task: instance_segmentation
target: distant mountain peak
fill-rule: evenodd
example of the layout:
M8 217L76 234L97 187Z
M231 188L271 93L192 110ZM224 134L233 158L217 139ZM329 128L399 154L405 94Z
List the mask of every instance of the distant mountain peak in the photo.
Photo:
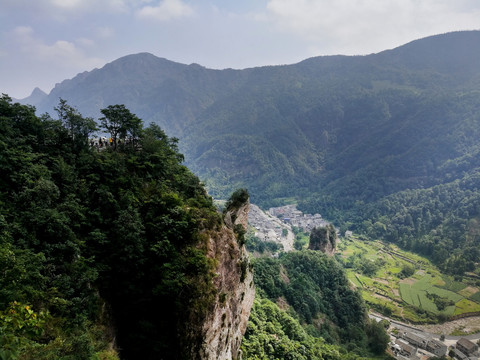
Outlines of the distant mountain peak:
M30 96L44 96L48 94L46 93L38 87L35 87L35 88L32 92Z
M25 104L36 105L43 101L43 100L47 98L48 95L44 91L37 87L35 87L35 88L29 96L23 99L17 101L23 104Z

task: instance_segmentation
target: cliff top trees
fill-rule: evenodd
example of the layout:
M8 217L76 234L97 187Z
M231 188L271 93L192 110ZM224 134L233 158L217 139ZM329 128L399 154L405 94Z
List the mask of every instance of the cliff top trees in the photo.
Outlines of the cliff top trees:
M115 149L118 138L122 139L129 136L137 140L142 130L142 120L137 117L136 115L131 113L124 105L109 105L107 108L100 110L104 117L100 118L102 128L109 132L113 141Z
M133 151L97 151L85 141L92 130L91 123L62 99L57 109L59 121L46 116L35 116L35 108L14 103L7 95L0 97L0 345L6 338L1 333L13 302L23 305L22 314L31 315L49 312L51 321L38 329L41 335L15 333L7 340L21 345L17 352L22 359L73 358L103 358L113 340L104 328L112 326L107 318L114 317L118 344L122 349L122 359L176 358L182 348L179 335L193 315L198 320L213 300L213 263L207 257L201 230L215 228L221 220L210 198L195 175L182 165L183 156L177 152L176 139L171 139L157 126L153 125L143 131L141 121L121 104L103 110L105 127L113 130L117 136L133 135L141 146ZM103 313L101 305L107 299L110 311Z
M85 146L88 142L88 138L94 131L98 130L94 119L89 117L85 118L81 115L77 109L67 104L67 101L63 99L60 99L58 107L54 108L58 114L59 118L64 126L68 131L73 141Z

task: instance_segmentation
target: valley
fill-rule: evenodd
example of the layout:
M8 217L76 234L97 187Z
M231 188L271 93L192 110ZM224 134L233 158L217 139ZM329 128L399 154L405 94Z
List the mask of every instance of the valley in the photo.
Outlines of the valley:
M147 123L155 123L169 135L176 138L185 163L202 181L212 197L226 199L237 188L249 189L252 202L266 209L295 202L303 213L320 213L343 231L348 229L373 239L381 239L427 257L444 272L456 275L472 272L479 277L480 247L480 147L478 143L480 111L478 92L480 81L478 61L480 54L480 31L461 31L419 39L393 49L364 56L319 56L289 65L259 67L241 70L213 70L194 64L186 65L145 53L133 54L118 59L99 69L84 73L58 84L51 93L40 98L28 98L21 101L36 106L37 113L52 112L60 97L87 116L98 117L102 106L122 103Z
M185 65L144 53L127 56L58 84L50 93L22 106L4 94L0 103L1 186L0 233L2 266L0 319L8 319L13 313L50 312L64 325L54 333L20 334L20 351L65 351L59 340L50 346L47 339L66 337L68 352L75 347L76 333L83 334L84 354L107 353L118 345L123 359L133 359L143 352L146 358L173 357L181 348L185 358L202 350L235 358L242 350L246 359L384 359L389 337L401 338L408 329L453 342L462 337L478 340L480 308L480 86L480 31L463 31L420 39L391 50L364 56L320 56L294 64L237 70L211 70L195 64ZM124 133L139 139L139 147L125 142L96 151L87 141L98 130ZM309 246L310 231L327 225L313 243ZM384 323L370 320L366 313L389 320L389 336ZM224 209L214 206L213 199L229 199ZM97 343L94 334L116 327ZM110 305L112 314L104 314L99 304ZM249 227L243 225L250 206ZM53 110L59 114L57 119L45 113ZM114 122L121 109L121 126Z
M288 205L280 207L276 207L270 208L268 212L264 212L258 206L251 204L249 216L249 223L252 228L253 236L262 241L278 243L283 247L283 251L292 251L294 248L294 243L296 235L298 229L308 232L313 228L325 226L329 223L322 218L320 214L310 215L312 214L304 214L297 209L295 205Z
M396 359L424 359L448 355L462 358L462 344L475 344L480 341L480 280L471 275L453 277L443 273L427 258L401 249L396 245L368 238L364 235L359 235L347 230L342 236L338 230L337 248L333 257L342 265L351 288L360 293L368 308L369 317L386 327L389 338L388 353ZM322 227L330 224L318 214L314 215L304 214L293 205L274 208L264 211L252 203L249 218L249 230L247 238L247 248L254 242L274 243L281 245L258 252L258 245L251 253L252 258L267 259L272 256L283 258L285 253L290 253L307 248L309 234L313 227ZM283 298L278 298L277 303L287 310L291 305ZM290 280L288 275L284 273L280 276L288 284ZM262 280L260 287L266 286ZM293 239L295 247L291 247Z
M462 319L480 315L480 280L470 276L452 276L444 274L427 258L401 249L396 245L369 239L365 236L355 235L349 231L338 239L335 257L344 267L351 286L359 290L372 311L377 311L390 318L418 325L439 323L445 324L446 335L467 335L480 329L466 325L451 328L450 324L454 324ZM271 209L265 213L258 207L252 204L252 210L249 216L249 223L255 236L263 241L280 243L283 247L283 251L294 251L292 223L300 224L294 217L304 220L300 237L305 236L313 226L324 226L329 223L319 215L310 215L302 213L293 205ZM435 327L435 331L444 332L441 324ZM309 246L304 243L303 247Z

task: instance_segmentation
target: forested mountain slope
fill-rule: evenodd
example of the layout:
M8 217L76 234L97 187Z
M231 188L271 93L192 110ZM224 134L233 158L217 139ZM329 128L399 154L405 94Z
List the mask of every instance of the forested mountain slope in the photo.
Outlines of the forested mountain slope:
M84 114L95 117L106 104L123 103L147 122L154 121L170 135L179 137L189 165L201 176L213 179L212 194L226 183L224 176L233 184L244 184L250 188L254 202L265 202L273 197L302 194L305 190L314 190L321 182L321 188L349 187L356 198L369 201L383 195L407 188L437 184L445 180L439 168L445 161L465 155L472 143L478 100L480 40L480 31L445 34L415 41L396 49L366 56L334 56L313 58L294 65L265 67L242 70L210 70L195 64L186 66L146 54L130 55L108 64L103 68L81 74L56 86L48 96L36 104L39 112L51 112L59 97L66 99ZM368 187L362 183L367 177Z
M367 223L386 229L383 235L411 247L414 240L442 227L442 234L454 244L467 242L452 238L447 229L459 229L446 224L449 214L465 223L479 216L476 209L457 215L453 203L435 219L422 216L420 228L416 218L403 224L378 219L383 215L393 219L401 210L403 191L435 188L450 195L456 181L470 184L467 177L475 175L480 164L478 138L480 127L480 31L469 31L444 34L414 41L398 48L365 56L332 56L312 58L293 65L263 67L241 70L209 70L197 65L181 65L146 54L131 55L62 83L37 105L40 111L50 110L60 95L88 115L107 103L124 103L147 121L156 121L171 135L178 137L188 166L205 181L210 193L216 197L224 197L236 187L248 187L254 203L266 206L281 202L283 197L296 197L307 212L319 212L339 224L350 222L355 229L372 232ZM375 211L386 196L394 196L400 209L381 214ZM466 191L475 191L476 187L466 187ZM432 243L443 245L446 239ZM473 202L468 208L477 209Z
M154 122L161 126L171 136L180 136L187 125L197 117L199 113L209 106L225 93L229 92L240 84L245 76L243 72L232 70L219 71L207 69L196 64L186 65L177 63L145 53L123 57L106 65L102 68L79 74L74 78L56 85L49 95L40 99L36 95L30 103L28 98L23 101L35 105L38 113L51 112L58 102L59 98L66 99L77 107L84 116L90 116L96 118L100 116L100 109L112 104L123 104L130 109L147 123Z
M14 103L6 95L0 98L0 358L5 359L119 359L153 359L199 359L236 358L254 298L252 275L244 246L235 233L245 226L249 196L233 197L224 214L229 220L225 223L197 177L181 164L183 157L178 151L175 140L170 138L155 124L143 129L142 122L122 106L109 107L104 116L120 119L122 138L137 133L135 141L100 148L90 145L89 136L96 130L93 119L85 118L63 100L57 108L59 119L35 116L33 108ZM223 327L213 325L223 320Z

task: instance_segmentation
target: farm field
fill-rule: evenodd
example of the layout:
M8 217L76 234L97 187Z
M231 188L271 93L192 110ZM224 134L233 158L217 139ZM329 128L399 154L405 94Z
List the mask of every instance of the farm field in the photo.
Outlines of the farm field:
M337 258L343 263L347 271L347 276L353 287L360 290L365 301L374 309L388 316L416 323L433 323L449 319L466 314L480 312L480 281L466 277L462 278L454 278L441 273L429 260L416 254L406 252L391 244L385 244L379 241L372 241L365 238L353 237L349 239L341 239L338 244Z

